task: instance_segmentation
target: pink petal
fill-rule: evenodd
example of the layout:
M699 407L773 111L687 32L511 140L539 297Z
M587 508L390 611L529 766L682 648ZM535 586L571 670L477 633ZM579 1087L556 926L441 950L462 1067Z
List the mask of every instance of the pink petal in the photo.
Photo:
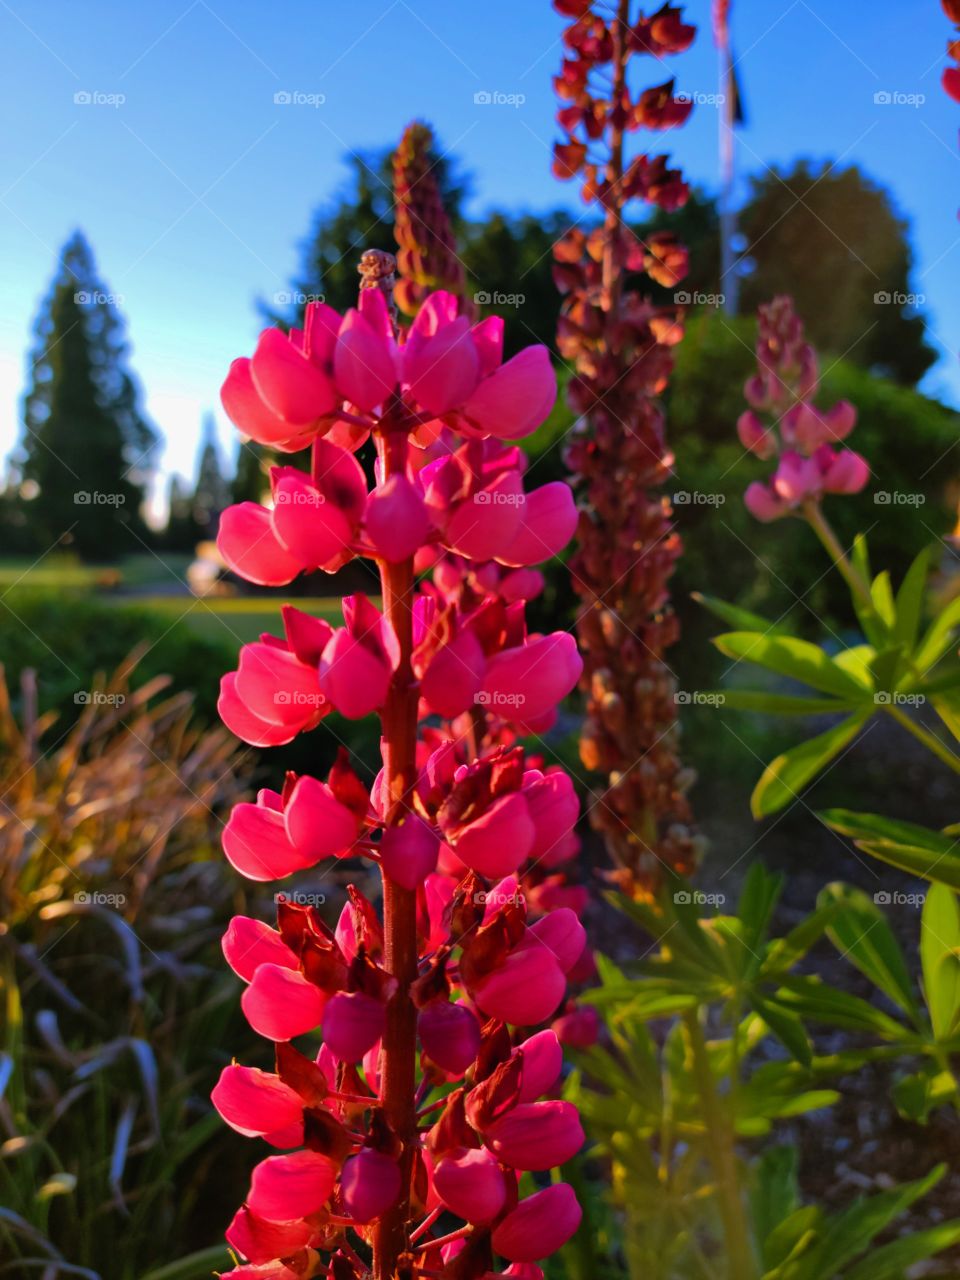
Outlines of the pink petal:
M303 568L303 561L278 539L271 520L271 512L257 503L245 502L228 507L221 513L217 538L217 548L229 568L247 581L262 586L280 586L291 582Z
M516 950L510 953L502 965L477 985L472 993L476 1003L485 1014L520 1026L531 1025L544 1021L553 1014L562 1000L566 987L565 977L553 955L545 948L538 947L533 949Z
M556 400L556 378L547 348L540 345L526 348L482 381L463 409L464 414L484 432L500 439L516 439L530 434L547 418Z
M341 1171L340 1188L347 1213L359 1223L367 1223L381 1216L396 1202L401 1190L401 1176L397 1163L386 1155L371 1148L364 1148L356 1155L346 1160Z
M286 1041L317 1028L321 1022L326 1001L322 992L298 972L271 963L259 966L241 998L242 1009L254 1031L268 1039L276 1041Z
M303 775L295 783L284 812L284 820L288 837L308 866L328 856L342 854L357 838L358 826L355 814L338 800L328 785L308 775Z
M254 1168L247 1205L254 1214L272 1222L292 1222L318 1212L328 1199L335 1183L336 1171L332 1162L321 1154L308 1150L304 1150L286 1155L268 1157Z
M333 1055L342 1062L359 1062L367 1052L380 1038L383 1032L385 1020L385 1008L380 1002L362 992L337 992L327 1001L322 1024L324 1041Z
M450 1211L471 1223L487 1223L499 1214L506 1202L506 1187L504 1175L493 1156L485 1149L464 1150L462 1154L445 1156L436 1165L433 1172L433 1184L435 1192Z
M240 358L232 362L228 375L221 389L221 401L229 418L242 433L258 443L277 447L283 445L299 430L274 412L261 398L252 380L250 358Z
M271 513L272 526L279 542L305 568L340 567L336 562L349 549L353 531L345 515L316 488L304 473L293 467L278 468L274 488L274 507Z
M418 1032L424 1052L438 1067L456 1077L462 1076L475 1059L480 1048L481 1034L479 1022L471 1009L461 1004L439 999L432 1001L421 1010L418 1017Z
M563 1183L557 1183L526 1198L496 1226L492 1236L493 1249L513 1262L534 1262L555 1252L576 1232L582 1217L582 1212L571 1187Z
M486 667L486 659L481 644L472 631L464 630L434 654L421 679L420 694L430 712L450 720L475 705Z
M586 944L586 933L575 912L567 907L561 907L544 916L529 927L523 945L544 946L553 954L562 971L566 974L579 959Z
M480 376L480 362L466 317L459 317L422 343L417 343L408 353L403 367L410 393L428 413L440 416L464 404L477 386Z
M555 1087L561 1073L563 1060L562 1049L557 1035L551 1028L536 1033L523 1042L516 1051L522 1055L522 1077L520 1095L520 1102L533 1102Z
M435 870L439 853L440 839L437 831L417 815L409 815L402 824L388 827L384 831L379 846L380 859L383 872L387 877L403 887L412 890L417 889L424 879Z
M551 1169L568 1161L580 1150L585 1140L576 1107L570 1102L550 1100L516 1105L484 1130L484 1140L497 1159L515 1169L530 1171Z
M754 517L762 522L766 523L782 517L788 513L789 507L787 503L777 496L767 484L755 481L750 484L744 494L744 503L748 510Z
M470 559L481 560L491 559L511 543L522 521L522 507L525 500L521 477L516 470L511 469L502 474L486 487L456 506L447 519L443 534L443 541L451 550Z
M233 1064L224 1068L211 1095L214 1106L228 1125L245 1136L262 1136L291 1126L302 1125L303 1102L299 1095L276 1075L258 1069Z
M431 523L422 496L404 474L395 474L371 491L366 503L365 526L367 537L378 556L392 563L398 563L413 555L427 538Z
M337 387L343 396L361 410L370 411L383 402L396 387L396 370L389 344L357 310L349 310L342 323L334 354L334 371Z
M567 773L558 770L524 783L523 791L535 829L535 837L528 856L537 859L549 854L567 838L575 825L579 812L580 804L572 781Z
M328 377L314 364L277 328L262 331L251 361L251 374L255 388L268 407L293 427L307 426L331 411L337 406L336 390Z
M515 871L527 857L535 835L535 829L522 792L513 792L496 799L486 811L459 832L453 846L458 857L469 867L480 874L489 877L500 877Z
M262 921L243 916L233 916L222 940L222 949L227 962L236 974L246 982L251 981L259 965L271 964L295 970L300 966L297 957L283 941L279 932Z
M254 1264L269 1263L277 1259L294 1254L310 1242L315 1234L314 1228L304 1221L280 1222L269 1222L253 1214L246 1206L241 1206L225 1233L228 1244L239 1254ZM255 1273L246 1267L236 1271L227 1272L226 1276L239 1276Z
M510 565L531 565L551 558L563 550L574 534L578 520L578 513L570 486L561 481L555 481L529 492L521 509L521 524L506 548L498 552L496 558L502 563Z
M501 651L488 661L482 692L490 709L505 718L528 723L550 712L576 685L582 670L582 662L573 636L564 631L528 640L524 645Z
M252 714L268 723L295 728L295 733L308 724L317 722L326 708L315 670L302 663L287 650L261 641L242 646L235 687L237 693Z
M369 714L381 706L385 700L392 674L390 667L344 629L338 629L325 649L320 667L320 686L327 698L339 712L349 719L359 719Z
M231 672L222 677L218 702L218 713L225 726L240 739L251 745L263 747L281 745L292 740L298 730L272 724L253 714L243 699L239 696L236 686L237 672Z
M275 810L258 805L243 802L234 806L221 837L224 852L228 860L236 870L249 879L262 882L282 878L312 865L316 862L292 844L285 829L283 816Z

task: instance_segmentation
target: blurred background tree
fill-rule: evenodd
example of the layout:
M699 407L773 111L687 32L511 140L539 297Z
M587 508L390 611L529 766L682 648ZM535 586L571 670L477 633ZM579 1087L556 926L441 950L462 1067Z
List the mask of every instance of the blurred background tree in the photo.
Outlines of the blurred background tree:
M146 536L140 508L160 437L141 409L139 387L128 365L129 343L117 300L99 277L91 248L79 230L65 244L52 286L42 304L34 330L35 342L30 357L30 380L23 406L24 437L17 465L25 485L20 495L33 498L28 522L42 550L61 540L87 558L109 558L137 548L137 539Z

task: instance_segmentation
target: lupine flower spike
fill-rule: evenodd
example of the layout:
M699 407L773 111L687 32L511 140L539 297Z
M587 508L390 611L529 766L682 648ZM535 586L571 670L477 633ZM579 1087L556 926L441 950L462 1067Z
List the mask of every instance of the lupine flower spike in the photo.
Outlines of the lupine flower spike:
M671 212L686 203L688 186L664 155L626 155L625 139L637 130L666 131L683 125L692 102L674 93L674 79L634 94L627 84L627 64L635 57L652 55L657 64L689 47L696 31L669 2L650 16L631 16L629 0L618 0L613 9L587 0L555 0L554 8L572 20L563 33L564 59L554 84L562 105L557 117L565 139L554 148L554 172L559 178L580 180L583 199L599 208L604 222L589 232L573 229L555 246L555 279L565 298L558 330L558 348L575 366L567 397L580 420L566 458L583 500L576 551L570 562L573 585L582 602L578 623L588 704L580 757L602 779L590 809L591 821L603 834L619 886L630 895L654 892L665 870L692 871L700 849L687 796L694 774L680 762L674 683L665 655L679 633L667 586L681 548L663 488L674 461L665 441L663 413L658 401L672 367L671 349L683 334L679 307L658 307L623 280L641 273L672 289L686 275L687 251L671 232L659 232L640 241L629 227L627 205L638 200Z
M581 662L570 634L529 634L523 605L543 584L534 564L563 547L577 519L566 485L525 490L518 440L544 421L556 393L547 351L533 347L504 363L500 322L472 324L448 291L426 295L409 330L396 331L389 298L394 263L388 254L368 253L357 307L342 317L324 304L310 303L301 331L263 333L252 359L235 361L223 389L224 406L241 430L280 449L311 449L311 468L276 467L270 504L233 506L222 517L219 548L235 573L255 583L278 585L315 569L331 572L358 555L372 557L380 570L382 605L360 594L345 598L338 627L287 606L282 631L242 647L236 669L223 679L220 707L224 721L244 742L276 746L316 727L334 709L349 718L380 717L383 770L367 788L343 753L325 778L294 774L233 810L223 836L224 853L242 876L281 883L344 859L372 861L383 878L378 905L353 886L337 922L281 892L275 922L236 916L223 939L224 957L244 984L241 1006L254 1031L273 1044L273 1071L234 1062L224 1068L212 1097L225 1122L266 1146L226 1237L238 1260L230 1280L393 1280L398 1276L541 1279L539 1263L575 1232L581 1215L573 1189L546 1176L578 1151L584 1139L575 1107L554 1097L562 1066L559 1034L541 1024L573 1025L565 1004L567 979L585 971L585 933L558 869L575 853L578 803L568 776L527 755L517 736L545 728L580 677ZM376 478L371 489L353 453L369 438L376 446ZM540 1186L520 1194L524 1172Z

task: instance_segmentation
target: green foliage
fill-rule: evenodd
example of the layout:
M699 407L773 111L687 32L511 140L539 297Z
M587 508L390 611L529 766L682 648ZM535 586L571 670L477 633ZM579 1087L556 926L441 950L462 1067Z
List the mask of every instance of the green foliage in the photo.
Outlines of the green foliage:
M657 904L616 901L655 942L650 955L626 972L599 957L600 986L587 996L605 1018L610 1045L581 1052L567 1091L582 1109L595 1155L611 1162L611 1202L621 1222L623 1262L628 1276L656 1280L727 1274L741 1280L829 1280L878 1274L900 1277L902 1268L960 1241L960 1220L877 1247L876 1238L939 1180L944 1170L851 1204L837 1213L801 1201L794 1150L770 1142L746 1155L788 1118L829 1106L839 1097L830 1083L878 1056L920 1064L898 1082L897 1102L906 1116L924 1121L932 1106L956 1099L956 1086L946 1064L957 1043L960 985L954 950L958 926L955 895L930 895L924 911L926 1004L917 996L902 953L879 907L858 891L835 884L823 892L815 910L785 935L770 932L783 881L755 864L747 876L735 914L709 914L708 897L678 882ZM808 952L825 937L878 989L875 1002L852 995L805 972ZM816 1051L810 1028L818 1024L859 1032L861 1047L823 1056Z

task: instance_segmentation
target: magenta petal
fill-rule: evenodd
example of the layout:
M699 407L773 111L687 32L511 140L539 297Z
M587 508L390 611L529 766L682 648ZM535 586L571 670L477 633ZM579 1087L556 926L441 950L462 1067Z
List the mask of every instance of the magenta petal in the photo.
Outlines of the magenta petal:
M563 1059L562 1049L557 1034L552 1030L548 1029L536 1033L521 1043L517 1051L522 1057L522 1075L520 1095L520 1102L533 1102L554 1088L561 1074Z
M274 412L261 398L252 380L250 359L244 357L233 361L226 379L221 388L221 401L228 416L242 433L258 443L277 447L282 446L300 431Z
M404 372L411 394L427 412L439 416L461 406L475 390L480 377L480 362L466 317L459 317L425 341L418 343L409 350L404 365Z
M582 954L586 941L586 933L576 913L570 907L560 907L541 918L528 928L524 946L527 942L532 946L544 946L554 955L562 971L566 973L574 966Z
M519 1026L532 1025L544 1021L555 1012L566 990L566 981L556 959L546 948L538 947L512 951L504 963L475 987L473 994L476 1003L485 1014Z
M212 1091L211 1098L218 1112L228 1125L245 1136L260 1136L302 1123L303 1102L299 1095L276 1075L254 1068L231 1064L223 1069L217 1084Z
M234 806L222 834L222 846L227 859L236 870L249 879L262 882L282 878L314 864L315 860L307 857L291 843L286 832L282 815L274 810L260 805L243 802Z
M582 670L582 662L573 636L565 632L556 632L529 640L526 644L501 651L490 659L487 666L482 693L489 707L505 718L528 723L550 712L575 686Z
M472 335L481 363L481 375L485 377L495 371L502 364L503 352L504 320L499 316L489 316L473 327Z
M270 1222L253 1214L246 1206L241 1206L225 1233L228 1244L240 1255L255 1264L268 1263L295 1253L309 1243L315 1233L314 1228L304 1221ZM237 1271L230 1271L226 1276L240 1276L253 1273L247 1267Z
M344 1161L340 1177L340 1188L347 1213L359 1223L367 1223L379 1217L395 1203L400 1193L402 1183L399 1169L395 1161L386 1155L371 1148L363 1148L358 1154Z
M218 713L225 726L240 739L251 745L261 747L277 746L291 741L298 731L296 727L289 729L284 726L271 723L254 714L237 692L237 672L230 672L222 677L218 702Z
M486 1149L465 1150L462 1154L446 1156L437 1163L433 1172L434 1190L446 1207L453 1213L471 1223L487 1223L500 1213L506 1201L506 1186L504 1176L495 1158Z
M356 839L358 832L355 814L338 800L328 785L308 775L303 775L295 783L284 812L287 835L300 854L309 861L305 865L311 865L323 858L343 853Z
M484 432L500 439L516 439L530 434L547 418L556 400L556 378L547 348L541 345L526 348L482 381L464 407L464 414Z
M498 552L496 557L502 564L522 566L535 564L553 557L563 550L573 535L578 521L578 513L570 486L561 481L555 481L529 492L521 509L521 524L506 548Z
M476 703L486 666L486 659L481 644L472 631L466 630L438 649L430 661L421 680L420 695L432 713L449 720L469 709Z
M382 705L385 700L392 673L391 668L345 629L338 629L325 649L320 667L320 686L327 698L339 712L349 719L359 719L369 714Z
M510 544L521 524L523 504L525 500L521 477L516 470L511 469L501 474L489 485L461 503L450 513L443 531L443 541L451 550L470 559L484 560L493 558Z
M372 410L389 396L396 386L396 369L388 340L377 332L359 311L349 310L344 318L334 352L334 373L338 389L345 398L364 411Z
M217 548L229 568L247 581L262 586L280 586L291 582L304 566L304 562L279 540L274 530L270 511L251 501L227 507L221 514L217 538Z
M422 496L404 474L395 474L372 490L366 502L365 525L367 537L377 555L392 563L398 563L413 555L427 538L431 523Z
M253 1171L247 1205L254 1214L271 1222L292 1222L318 1212L328 1199L336 1181L336 1166L326 1157L309 1149L285 1155L269 1157L256 1166Z
M461 1004L439 999L432 1001L421 1010L418 1017L418 1032L424 1052L438 1067L454 1076L460 1077L474 1061L480 1048L481 1038L480 1024L471 1009Z
M297 957L283 941L279 932L262 921L244 916L233 916L222 940L222 950L227 962L236 974L246 982L251 981L258 967L265 964L271 964L295 970L300 966Z
M320 690L316 670L302 663L288 650L260 641L242 647L236 680L236 691L254 715L270 723L286 726L297 725L297 730L318 719L324 710L325 701Z
M482 814L458 833L454 846L457 856L468 866L481 875L498 878L515 871L526 858L533 842L535 829L522 792L514 792L500 797Z
M582 1217L582 1212L572 1188L564 1183L557 1183L526 1198L496 1226L492 1236L493 1249L499 1254L514 1262L534 1262L555 1252L576 1232Z
M539 858L551 853L568 837L577 820L580 805L572 780L567 773L558 770L524 783L523 791L535 829L535 838L528 857Z
M367 1051L379 1040L383 1032L385 1019L384 1006L378 1001L362 992L338 992L328 999L324 1012L322 1025L324 1042L338 1060L348 1062L359 1062Z
M241 998L243 1011L254 1031L268 1039L275 1041L286 1041L317 1028L321 1023L326 1002L322 991L298 972L271 963L259 966Z
M787 514L789 507L787 503L773 492L770 486L755 480L748 487L744 495L744 503L750 513L757 519L765 523L770 522Z
M440 839L437 831L417 815L409 815L401 825L387 827L384 831L379 847L381 866L386 876L407 889L414 890L436 869L439 853Z
M338 559L349 547L353 532L346 516L315 487L304 473L293 467L283 467L274 486L274 508L271 514L272 526L279 542L304 568L325 567Z
M310 361L278 328L262 331L251 361L251 373L254 385L267 406L294 428L309 425L335 408L337 404L336 390L321 369Z
M499 1160L515 1169L527 1171L547 1170L563 1164L574 1156L583 1145L585 1138L576 1107L570 1102L549 1100L515 1106L484 1129L484 1141Z

